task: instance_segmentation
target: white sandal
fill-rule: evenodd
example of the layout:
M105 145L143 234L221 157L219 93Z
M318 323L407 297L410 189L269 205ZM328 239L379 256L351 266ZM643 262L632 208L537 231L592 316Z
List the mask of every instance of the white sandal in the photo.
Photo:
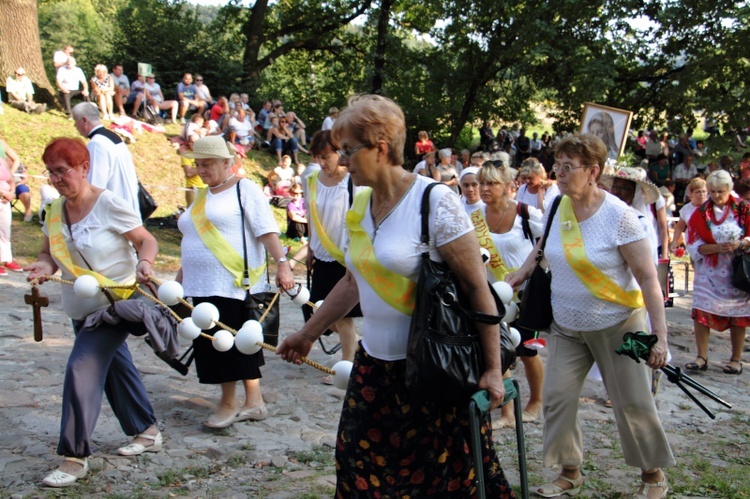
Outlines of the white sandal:
M73 485L79 478L83 478L87 473L89 469L88 465L87 458L82 459L73 457L65 457L64 461L74 462L81 465L82 469L78 473L74 474L67 473L57 469L53 471L43 479L42 483L46 486L58 488L67 487Z
M142 438L153 441L152 444L148 446L138 443L133 442L123 447L117 449L117 454L124 456L137 456L142 454L145 452L157 452L162 449L163 441L160 431L156 435L151 435L143 433L136 436L135 438Z
M565 496L573 497L578 494L583 483L583 477L581 474L578 479L574 480L561 475L556 479L561 479L570 483L573 487L566 489L564 489L553 482L542 486L535 491L536 495L546 498L551 498Z
M649 490L652 488L662 488L663 490L659 498L666 498L669 490L668 483L665 477L662 481L654 483L642 482L638 490L633 497L636 499L649 499Z

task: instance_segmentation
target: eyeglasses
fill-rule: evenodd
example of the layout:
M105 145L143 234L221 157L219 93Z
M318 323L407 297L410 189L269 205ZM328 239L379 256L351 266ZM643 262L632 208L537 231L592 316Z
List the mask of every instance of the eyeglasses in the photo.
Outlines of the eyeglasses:
M347 159L351 158L355 153L364 148L368 148L373 147L368 144L364 144L350 149L341 149L337 151L339 156Z
M15 72L15 75L18 76L23 76L26 74L24 73Z
M60 169L56 171L45 170L44 175L49 178L53 180L60 180L68 174L68 173L74 169L69 167L70 168Z
M586 168L592 165L586 165L574 166L570 163L565 163L563 164L556 162L552 166L552 170L556 173L561 173L565 175L570 173L574 170Z
M200 78L199 78L194 81L198 82L202 82L204 80Z

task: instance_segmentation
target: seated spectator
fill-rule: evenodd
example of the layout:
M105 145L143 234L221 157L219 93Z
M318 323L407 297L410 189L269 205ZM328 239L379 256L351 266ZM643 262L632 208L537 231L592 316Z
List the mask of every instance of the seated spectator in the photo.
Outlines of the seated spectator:
M679 164L683 162L686 155L692 155L692 150L689 143L688 134L680 134L679 136L678 143L672 148L672 152L675 164Z
M291 191L291 201L286 205L287 213L287 229L286 236L291 239L298 240L305 244L308 242L308 222L306 216L306 210L305 201L302 195L302 187L297 184L293 184Z
M688 183L699 174L696 167L693 163L693 154L687 151L683 156L683 162L675 166L672 176L672 179L676 185L674 191L675 198L681 203L685 193Z
M69 121L72 121L71 112L71 100L75 97L82 96L84 101L89 102L89 92L87 80L81 68L77 67L75 58L70 56L66 64L57 70L56 80L56 84L64 101L65 107L65 111Z
M190 149L192 149L192 145L200 138L207 134L204 128L204 119L202 115L198 114L194 114L189 122L186 123L181 133L180 138L187 143Z
M433 169L435 168L436 158L436 154L434 151L430 151L424 154L424 159L416 164L413 173L432 178L433 174Z
M182 80L177 86L176 91L178 99L180 103L180 121L183 125L185 122L185 116L188 111L194 109L199 114L203 114L206 107L206 103L200 96L197 88L193 82L192 74L188 73L185 73Z
M60 197L60 194L52 184L52 179L47 179L46 183L40 187L40 205L38 213L38 218L41 225L44 221L44 213L47 206L54 201Z
M321 130L325 131L326 130L331 130L334 124L339 112L338 108L334 106L329 109L328 116L324 120L322 125Z
M742 179L746 178L750 178L750 153L745 153L742 157L739 167L739 175Z
M649 174L650 180L654 182L658 186L662 186L665 181L671 178L671 172L667 156L663 154L659 154L656 158L656 162L649 164Z
M198 97L204 101L208 107L212 106L215 102L212 96L208 87L204 84L204 80L202 76L196 73L195 81L195 85L198 92Z
M159 111L166 110L170 110L171 114L171 120L172 124L177 124L177 115L179 104L176 100L165 100L163 93L159 84L155 82L155 75L153 74L147 76L144 86L145 97L150 106L155 110Z
M63 50L56 51L53 55L53 65L56 72L60 68L67 65L68 61L68 58L72 56L74 49L71 45L66 45Z
M206 185L198 174L194 159L181 156L181 164L185 177L185 187L186 189L185 194L186 206L190 206L193 202L197 194L197 190L206 187Z
M229 141L234 144L240 144L248 150L251 149L255 141L253 133L254 127L253 117L249 116L242 106L238 106L235 117L232 117L229 121Z
M298 149L304 153L309 155L309 152L306 148L306 125L295 113L290 111L285 114L286 120L287 123L298 143Z
M249 96L247 93L244 93L240 94L240 103L243 108L247 111L251 111L251 108L249 104Z
M140 75L140 73L132 83L130 91L126 104L134 106L132 108L131 118L136 119L140 111L143 102L145 98L145 75Z
M418 162L422 161L428 152L434 152L436 149L433 142L429 138L427 131L418 131L418 139L415 145L415 152Z
M10 105L16 109L30 113L42 114L46 109L46 104L39 104L34 102L34 89L31 81L26 75L26 71L22 66L16 69L14 76L6 78L6 90L8 94L8 100Z
M106 66L100 64L95 66L94 75L91 79L91 87L93 96L99 107L103 120L114 120L113 105L113 100L115 92L115 86L114 79L108 74Z
M279 165L273 170L278 177L278 181L276 187L277 194L285 189L287 195L294 183L294 177L296 174L295 170L291 167L292 161L291 157L287 155L284 155Z
M116 64L113 68L111 75L115 83L114 103L117 107L121 118L122 117L126 116L124 105L128 100L130 93L130 82L128 78L125 74L121 64Z
M271 110L272 102L269 100L264 101L260 110L257 116L258 126L258 131L266 131L268 130L265 126L266 121Z
M224 131L229 124L231 110L229 100L222 94L211 108L209 119L216 122L221 130Z
M294 158L295 163L298 163L297 152L298 150L297 141L287 126L285 117L280 119L275 116L271 118L271 127L268 131L267 140L269 143L269 152L276 155L279 166L282 164L282 154L292 154Z
M280 121L285 118L285 113L283 109L283 105L280 101L276 100L273 104L271 112L267 116L266 121L264 124L264 129L269 130L271 126L271 122L272 118L277 117Z
M19 162L14 174L15 186L15 197L24 205L24 222L28 222L32 221L33 214L31 210L31 200L30 191L28 185L28 177L27 170L24 164Z

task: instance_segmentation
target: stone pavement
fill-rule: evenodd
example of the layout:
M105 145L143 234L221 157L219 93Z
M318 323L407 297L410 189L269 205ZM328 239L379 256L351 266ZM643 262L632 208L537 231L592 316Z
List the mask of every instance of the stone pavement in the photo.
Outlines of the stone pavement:
M198 384L193 369L185 378L158 359L140 338L130 337L129 344L155 409L166 442L163 451L134 458L116 456L116 448L128 442L106 402L93 437L97 450L90 461L92 472L63 494L79 497L253 497L277 499L305 497L331 497L335 480L332 451L343 392L322 382L323 373L309 366L289 365L267 351L262 385L270 416L263 422L242 422L219 432L202 426L218 399L218 388ZM46 337L41 344L33 341L31 308L22 299L30 290L23 274L13 273L1 280L0 310L5 316L0 343L0 497L53 497L60 493L39 487L41 479L60 462L55 453L59 431L60 404L64 367L73 340L70 322L61 310L58 285L50 282L41 287L52 303L42 311ZM658 400L662 418L679 462L695 454L695 432L712 438L739 439L739 446L749 446L747 435L733 435L726 423L740 417L747 421L749 411L748 374L730 378L720 372L721 363L728 358L728 333L711 334L711 370L695 378L736 405L732 411L722 410L716 403L699 396L718 416L712 422L675 387L663 380ZM602 404L605 393L601 383L587 382L580 407L591 476L581 495L601 498L599 487L626 493L634 488L638 473L624 465L619 453L612 412ZM675 308L667 309L674 365L682 365L695 356L689 312L692 298L677 298ZM533 484L555 477L555 471L541 469L541 424L526 424L528 462ZM510 430L494 432L502 462L511 483L518 484L514 433ZM302 312L285 297L281 299L281 337L292 332L302 324ZM309 357L331 367L340 357L326 355L317 345ZM720 467L723 457L708 446L696 449ZM522 391L526 390L521 364L515 375L522 383Z

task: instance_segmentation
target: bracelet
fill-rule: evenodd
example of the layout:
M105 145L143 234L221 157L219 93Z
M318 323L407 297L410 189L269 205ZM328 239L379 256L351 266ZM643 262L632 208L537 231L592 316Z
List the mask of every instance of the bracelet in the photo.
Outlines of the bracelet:
M153 263L150 261L146 259L140 259L139 261L138 259L137 266L140 263L145 261L145 262L149 263L149 265L153 267Z

